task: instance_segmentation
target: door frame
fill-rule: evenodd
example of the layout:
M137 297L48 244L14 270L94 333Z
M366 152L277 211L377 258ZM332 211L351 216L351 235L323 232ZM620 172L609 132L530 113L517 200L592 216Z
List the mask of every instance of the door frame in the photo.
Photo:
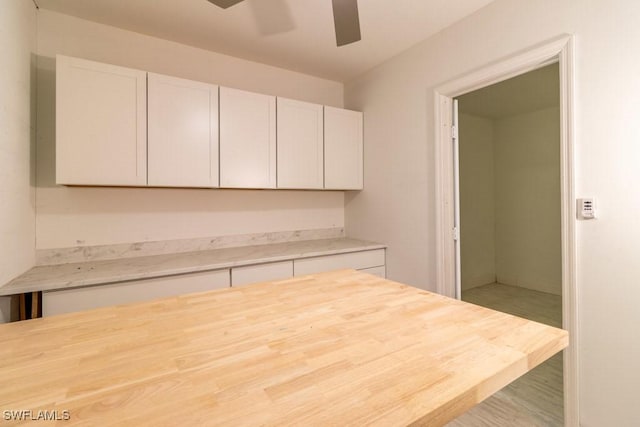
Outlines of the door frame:
M452 131L451 127L453 98L536 69L555 62L559 62L560 85L561 155L561 191L562 291L563 327L569 332L569 345L564 354L564 402L565 426L579 426L578 371L578 309L577 304L575 228L576 214L574 182L574 147L575 137L574 114L574 40L572 35L564 35L521 51L445 83L434 89L435 132L436 238L436 264L437 292L455 298L455 247L453 238L454 216L454 177Z

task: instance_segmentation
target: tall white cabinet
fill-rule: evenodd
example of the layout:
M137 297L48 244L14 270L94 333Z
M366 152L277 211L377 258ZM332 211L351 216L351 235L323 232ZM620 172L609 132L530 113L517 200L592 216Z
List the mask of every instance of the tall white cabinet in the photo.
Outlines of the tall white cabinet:
M291 189L322 189L324 185L324 159L323 146L324 142L323 109L322 105L277 97L277 187Z
M220 87L220 186L230 188L276 188L276 102L275 97L224 87Z
M148 73L148 186L191 187L218 187L218 86L174 77Z
M58 55L57 59L56 100L56 180L57 184L132 186L146 185L147 176L146 93L146 72L122 67Z
M345 189L358 190L363 188L363 114L359 112L326 106L324 106L324 127L325 189Z

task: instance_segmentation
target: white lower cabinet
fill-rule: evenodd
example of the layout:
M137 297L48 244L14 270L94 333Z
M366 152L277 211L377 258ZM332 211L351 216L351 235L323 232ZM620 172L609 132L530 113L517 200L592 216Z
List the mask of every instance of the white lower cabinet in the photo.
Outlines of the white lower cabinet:
M230 276L229 269L194 273L157 278L129 281L110 284L84 287L65 290L47 291L43 292L42 305L43 317L121 304L140 302L159 298L204 291L226 288L230 287Z
M385 249L372 250L332 255L301 259L294 260L294 275L298 276L340 269L353 269L362 270L377 267L381 267L385 265Z
M381 278L386 278L386 267L384 266L380 266L376 267L373 267L364 269L360 269L359 271L377 276Z
M156 278L136 280L68 289L49 291L44 291L42 297L42 316L48 316L122 304L147 301L159 298L168 297L191 293L241 286L264 281L282 280L293 277L340 269L355 269L384 278L386 277L385 260L385 249L375 249L355 252L236 267L220 270L190 273ZM5 306L0 305L0 314L8 316L9 305Z
M254 265L232 268L231 273L231 283L233 287L245 285L258 282L285 279L293 277L293 261L285 261L256 265Z

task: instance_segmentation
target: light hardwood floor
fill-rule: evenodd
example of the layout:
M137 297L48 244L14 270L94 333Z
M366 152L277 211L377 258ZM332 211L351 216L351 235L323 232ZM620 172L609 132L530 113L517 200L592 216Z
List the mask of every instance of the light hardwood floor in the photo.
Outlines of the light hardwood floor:
M532 426L547 427L563 426L563 378L562 353L556 355L470 410L446 426L451 427L528 427ZM495 283L463 291L463 300L472 303L557 327L562 327L562 312L561 297L559 296Z

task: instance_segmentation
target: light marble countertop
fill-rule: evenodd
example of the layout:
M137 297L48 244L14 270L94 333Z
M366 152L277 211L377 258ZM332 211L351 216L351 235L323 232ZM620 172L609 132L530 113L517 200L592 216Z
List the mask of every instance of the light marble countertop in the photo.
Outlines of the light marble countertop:
M0 296L39 291L47 291L141 279L229 268L240 266L304 258L385 248L387 245L347 238L334 238L259 245L158 255L40 266L35 267L16 278L0 288Z

